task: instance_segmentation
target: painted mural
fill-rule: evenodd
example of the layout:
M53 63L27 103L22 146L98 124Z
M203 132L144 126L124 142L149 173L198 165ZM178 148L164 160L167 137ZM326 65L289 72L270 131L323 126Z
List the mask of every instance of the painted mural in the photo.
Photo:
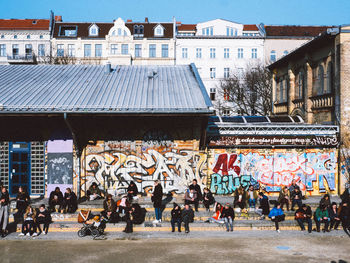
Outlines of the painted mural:
M297 181L303 191L309 192L309 194L320 194L328 191L335 193L337 186L337 151L334 149L308 149L304 150L288 149L267 149L263 150L257 149L234 150L212 149L210 155L208 162L210 176L208 183L212 192L218 194L231 194L239 186L247 187L251 184L260 187L264 188L269 192L276 192L280 191L281 186L289 186L293 179Z
M154 180L159 179L165 192L184 192L195 177L202 187L207 184L206 159L207 155L194 150L198 147L198 141L172 141L171 139L162 141L155 140L135 141L116 141L98 142L94 145L87 146L83 154L82 167L82 180L81 189L83 193L88 189L93 182L97 183L99 187L113 193L121 193L125 191L131 181L135 182L140 192L147 192L152 188Z

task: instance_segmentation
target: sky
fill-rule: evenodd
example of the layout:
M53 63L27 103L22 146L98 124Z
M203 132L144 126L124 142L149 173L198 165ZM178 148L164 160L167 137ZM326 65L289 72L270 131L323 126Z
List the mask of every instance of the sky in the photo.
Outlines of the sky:
M176 20L185 23L196 23L218 18L226 19L235 22L247 24L256 24L261 23L273 25L335 25L350 24L350 0L15 0L0 0L0 18L6 19L13 18L48 18L51 9L55 15L61 15L64 21L70 22L71 21L78 22L82 21L93 22L111 22L119 17L139 22L144 21L145 17L148 17L150 22L162 22L171 21L175 15Z

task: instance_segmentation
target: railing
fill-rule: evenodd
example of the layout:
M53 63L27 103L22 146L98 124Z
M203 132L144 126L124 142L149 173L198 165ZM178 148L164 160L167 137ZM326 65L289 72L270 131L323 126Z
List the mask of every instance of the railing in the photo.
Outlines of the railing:
M9 55L7 56L7 60L14 61L33 61L34 57L33 54L27 54L23 55Z
M283 102L281 103L275 103L274 106L274 113L277 114L287 113L288 112L287 105L288 107L288 103L287 102Z
M334 106L334 94L330 93L328 94L324 94L311 97L310 99L312 103L312 109L318 109L325 108L329 108Z
M297 108L303 109L304 107L304 99L296 99L294 100L293 101L294 107Z

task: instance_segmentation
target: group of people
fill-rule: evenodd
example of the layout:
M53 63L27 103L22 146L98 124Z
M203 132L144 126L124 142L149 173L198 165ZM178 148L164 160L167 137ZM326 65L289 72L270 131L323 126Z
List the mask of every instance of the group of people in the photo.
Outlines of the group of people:
M49 208L50 212L57 212L62 213L60 212L67 213L73 213L77 210L78 206L77 197L75 193L70 189L72 188L66 188L64 195L62 193L59 187L56 187L55 190L50 193L49 200Z

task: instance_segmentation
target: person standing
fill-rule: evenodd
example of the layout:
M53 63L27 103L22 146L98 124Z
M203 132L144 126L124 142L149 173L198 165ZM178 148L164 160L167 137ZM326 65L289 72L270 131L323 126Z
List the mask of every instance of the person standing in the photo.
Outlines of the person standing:
M9 202L10 204L9 198L9 194L6 187L4 185L1 189L0 204L0 223L2 219L2 228L1 236L4 237L7 235L6 230L8 224L9 214Z
M233 209L228 202L227 202L222 211L221 218L223 218L226 226L226 232L233 231L233 223L235 216L234 210Z
M311 233L312 231L312 212L311 207L305 204L303 204L301 208L298 209L295 213L295 219L299 225L301 229L301 231L303 231L305 230L304 223L307 223L308 225L308 232Z
M162 204L163 190L161 185L158 180L155 180L154 185L153 194L152 192L151 200L155 209L155 212L156 220L152 221L155 223L160 223L162 219L162 212L161 208Z
M190 231L189 227L189 223L193 222L194 216L194 212L191 207L187 204L186 204L184 209L182 211L182 221L184 222L185 228L185 233L189 233Z
M279 233L280 232L279 227L279 222L283 221L285 220L285 216L282 209L281 210L281 205L277 202L275 205L275 206L270 212L268 216L275 224L276 231Z
M182 211L179 205L175 203L172 205L174 206L171 212L171 220L172 232L175 232L175 225L177 222L178 232L181 232L181 215Z
M17 211L16 218L23 220L23 216L27 207L28 206L30 202L30 198L28 193L24 190L22 186L20 186L18 190L18 193L16 197L16 207Z

